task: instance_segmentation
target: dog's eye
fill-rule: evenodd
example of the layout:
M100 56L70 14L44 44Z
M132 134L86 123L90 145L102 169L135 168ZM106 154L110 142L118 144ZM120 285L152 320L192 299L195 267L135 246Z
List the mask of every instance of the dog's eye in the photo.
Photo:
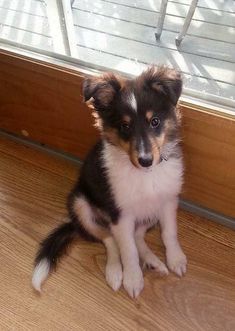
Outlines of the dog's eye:
M153 117L150 122L151 129L152 128L157 128L160 124L160 119L157 117Z
M121 123L121 130L124 132L128 132L130 129L130 124L126 122L122 122L124 123Z

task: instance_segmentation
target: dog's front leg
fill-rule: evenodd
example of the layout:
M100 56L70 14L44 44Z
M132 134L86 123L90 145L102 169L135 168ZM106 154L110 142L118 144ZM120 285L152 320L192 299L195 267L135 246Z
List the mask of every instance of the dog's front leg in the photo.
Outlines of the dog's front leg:
M161 206L160 219L159 218L161 229L161 234L163 242L166 248L166 252L167 264L170 270L177 274L178 276L182 276L186 271L187 260L185 255L182 250L178 240L177 231L177 216L178 198L175 197L165 203Z
M135 241L134 233L135 231L135 221L128 217L122 217L116 225L112 225L111 230L114 237L119 247L123 266L123 286L130 296L134 298L138 296L142 290L144 286L144 281L142 271L139 264L139 257Z

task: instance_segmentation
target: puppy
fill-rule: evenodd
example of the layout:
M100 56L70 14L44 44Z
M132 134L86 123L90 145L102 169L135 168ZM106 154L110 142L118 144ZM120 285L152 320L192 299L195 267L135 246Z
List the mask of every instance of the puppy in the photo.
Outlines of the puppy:
M86 79L83 85L83 92L85 101L92 110L95 118L95 126L100 130L101 138L88 155L83 164L78 181L68 198L69 222L61 225L50 234L42 243L36 258L32 283L35 289L40 291L42 283L56 266L58 260L66 251L69 244L79 236L92 240L103 242L107 250L106 281L113 290L118 290L122 284L131 297L137 297L143 289L144 283L143 275L140 265L140 258L145 265L155 269L162 275L168 275L168 268L181 277L186 271L186 258L177 239L177 224L176 220L178 201L178 196L181 190L183 170L182 156L179 144L179 134L180 118L177 104L182 88L182 81L179 73L172 69L152 66L135 79L125 79L110 73L97 77ZM166 257L167 267L150 249L144 240L145 232L159 221L162 239L166 249Z

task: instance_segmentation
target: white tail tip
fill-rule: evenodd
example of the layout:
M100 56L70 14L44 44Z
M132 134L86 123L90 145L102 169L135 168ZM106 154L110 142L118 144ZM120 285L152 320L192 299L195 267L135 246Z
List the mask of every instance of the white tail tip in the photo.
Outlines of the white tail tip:
M32 284L35 290L41 292L41 284L45 281L48 276L50 269L50 264L48 260L49 259L44 258L37 264L34 270L32 280Z

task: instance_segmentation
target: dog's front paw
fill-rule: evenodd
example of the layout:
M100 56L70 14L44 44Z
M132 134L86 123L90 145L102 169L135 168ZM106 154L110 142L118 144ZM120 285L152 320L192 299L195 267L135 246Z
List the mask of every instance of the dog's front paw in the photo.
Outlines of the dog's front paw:
M116 291L121 287L123 275L122 271L122 267L121 263L108 263L106 266L105 274L107 283L114 291Z
M148 267L146 268L152 269L154 270L160 274L160 276L166 276L170 273L169 272L166 266L157 256L152 253L153 254L148 253L144 258L143 263L143 267Z
M187 259L185 255L180 247L176 247L178 248L176 250L175 248L168 251L167 252L167 265L172 272L173 272L180 277L182 277L186 272L187 263Z
M138 296L143 289L144 285L144 280L142 272L140 268L139 266L139 268L129 269L124 270L123 281L123 285L125 289L128 293L130 297L135 298Z

